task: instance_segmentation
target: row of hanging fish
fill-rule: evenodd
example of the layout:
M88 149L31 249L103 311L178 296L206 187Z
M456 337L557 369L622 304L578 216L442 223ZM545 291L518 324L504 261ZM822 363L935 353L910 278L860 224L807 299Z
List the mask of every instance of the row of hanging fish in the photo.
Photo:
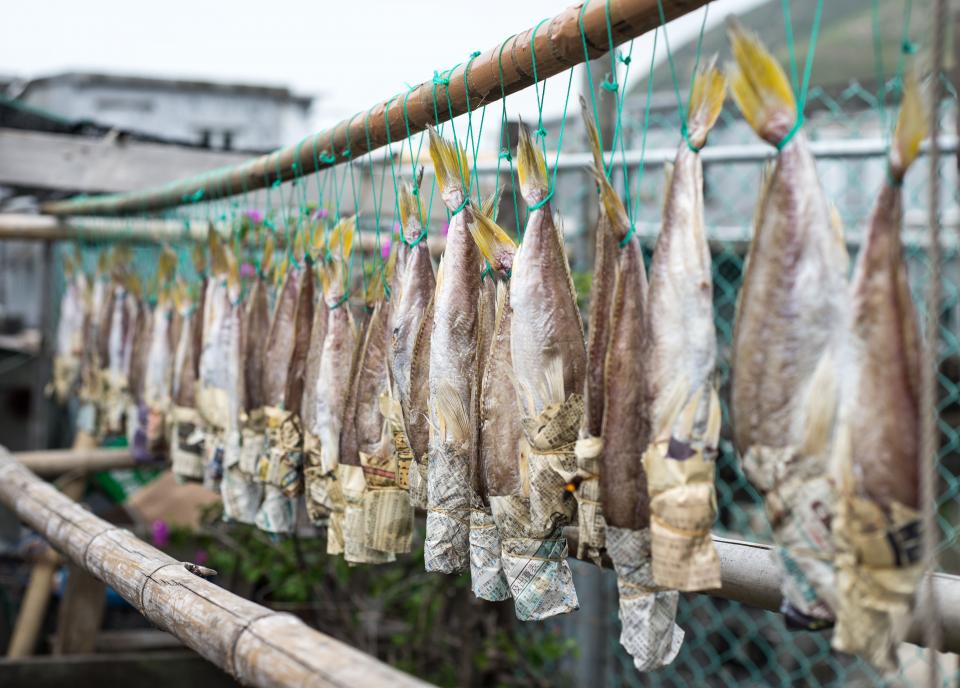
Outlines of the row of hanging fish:
M124 416L134 445L149 453L168 448L176 475L221 490L226 517L281 534L293 532L300 517L326 527L328 551L354 563L383 563L411 550L414 509L426 509L425 568L450 575L469 571L475 595L486 600L512 599L518 619L537 620L578 609L563 528L578 525L578 556L599 563L608 555L617 573L623 644L642 671L671 663L684 638L675 621L679 592L720 588L720 560L710 532L717 513L715 466L722 419L717 391L711 260L704 222L701 150L723 104L728 81L711 61L694 75L685 130L667 181L662 224L647 275L639 239L606 173L597 127L582 101L599 201L593 283L586 340L542 153L521 126L518 147L519 190L530 211L520 245L495 222L496 197L481 207L470 201L470 169L465 152L430 129L430 152L441 198L451 215L444 253L435 274L416 180L398 185L402 240L368 285L362 317L354 318L348 286L356 219L344 219L312 243L301 237L279 262L269 241L256 275L241 277L236 255L214 237L209 246L210 271L193 295L173 283L171 266L161 262L161 297L152 309L144 306L122 260L101 267L92 283L75 268L62 305L54 388L62 398L79 388L82 427L92 432L120 432ZM733 24L731 91L750 126L779 150L761 191L735 327L732 387L733 438L747 476L764 497L784 575L784 612L792 623L808 630L836 624L834 645L888 669L905 631L919 574L918 330L908 291L898 234L902 212L899 186L925 134L923 108L914 82L908 80L890 157L889 177L872 216L851 287L842 230L823 193L784 71L759 42Z

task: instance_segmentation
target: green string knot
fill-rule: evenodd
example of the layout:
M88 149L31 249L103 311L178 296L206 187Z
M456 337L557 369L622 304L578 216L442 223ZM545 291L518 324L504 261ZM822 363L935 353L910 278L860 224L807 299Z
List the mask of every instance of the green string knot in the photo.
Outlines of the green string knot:
M345 294L332 305L330 306L330 310L335 310L337 309L349 300L349 292L345 292Z
M420 191L419 187L415 184L412 189L412 195L415 197L419 197Z
M433 77L432 82L434 86L449 86L449 77L441 77L438 71L435 70Z
M193 194L186 195L184 200L196 203L203 199L206 191L202 188L196 190Z
M321 162L327 165L333 165L336 161L335 157L328 152L329 151L324 150L321 154L319 158Z
M609 92L616 93L619 87L618 83L609 76L601 84L601 88Z
M632 221L630 227L623 239L618 242L618 244L621 249L626 247L626 246L634 234L635 232L635 225Z
M618 50L617 57L618 61L627 66L631 65L632 59L630 55L624 55L623 51Z
M681 121L681 134L688 147L689 150L694 153L699 153L702 147L698 147L694 145L690 139L686 121Z
M451 214L451 218L459 214L468 205L470 201L469 196L465 196L463 201Z
M508 161L508 162L512 160L511 152L506 148L502 148L498 155L498 159Z
M536 138L542 138L546 137L547 133L547 131L542 125L534 132Z
M345 158L349 158L351 155L351 150L349 147L342 151L341 155Z
M542 199L536 203L532 205L527 207L527 211L531 213L541 208L550 201L554 194L555 189L551 189L549 193Z
M908 40L904 40L901 45L901 50L903 54L907 55L911 55L916 54L918 49L917 44Z
M481 55L481 51L475 51L470 54L470 58L473 59L480 56Z
M406 238L401 231L401 238L404 243L410 248L414 248L427 238L427 231L424 229L418 237L411 242L406 239Z
M782 151L785 146L789 143L804 123L804 116L802 110L798 110L796 122L789 132L775 145L776 151Z
M281 178L277 178L271 185L271 187L275 189L280 187L282 182Z

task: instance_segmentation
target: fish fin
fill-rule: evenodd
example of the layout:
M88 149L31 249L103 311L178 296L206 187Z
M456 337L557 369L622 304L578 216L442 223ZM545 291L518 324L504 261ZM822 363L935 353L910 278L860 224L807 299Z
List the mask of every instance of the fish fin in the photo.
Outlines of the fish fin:
M595 120L590 110L584 97L580 95L580 104L589 146L593 157L593 171L596 172L604 169L604 165L598 128Z
M445 439L449 433L457 443L465 443L471 438L469 414L458 393L449 383L442 383L437 390L437 415L440 433L440 437Z
M797 116L795 97L786 74L777 60L766 48L755 33L747 31L737 20L731 19L728 28L735 64L728 68L732 96L748 123L760 137L772 144L779 144L796 124Z
M364 297L366 302L369 307L375 306L385 295L383 290L381 280L374 274L367 284Z
M312 245L312 253L316 260L323 255L326 248L326 235L321 225L314 228L311 245Z
M541 395L544 405L557 404L562 404L565 399L564 386L564 373L562 357L557 354L546 363L541 382Z
M261 266L261 270L263 274L267 274L270 270L275 252L276 242L272 232L266 238L263 250Z
M473 215L474 222L467 225L470 233L487 262L496 270L506 272L512 269L514 255L516 251L516 244L508 234L494 221L488 215L477 213Z
M902 181L908 169L918 155L921 141L928 135L926 108L916 76L911 69L905 73L902 99L890 154L890 175L898 182Z
M434 167L436 177L441 193L458 190L462 191L470 187L470 172L465 150L440 136L433 127L428 126L429 140L429 151Z
M836 376L833 356L828 350L822 356L810 380L806 404L801 453L807 456L823 456L829 449L832 441L838 405L838 382Z
M335 232L339 227L338 240L335 244L332 240L330 243L340 248L340 255L344 261L348 260L351 254L355 237L357 224L357 217L354 215L340 220L334 230Z
M502 191L498 189L493 192L483 199L478 210L478 213L496 222Z
M517 172L522 196L530 204L534 204L543 200L548 192L548 179L545 159L542 153L527 130L521 119L519 129Z
M661 210L661 217L665 217L667 214L668 205L670 201L672 181L674 172L674 165L671 161L664 164L664 193Z
M845 264L849 262L849 257L845 240L843 220L837 207L834 203L830 202L829 206L830 222L833 238L836 242L840 251L843 253Z
M726 78L716 66L715 54L706 64L699 67L695 76L690 100L687 123L687 129L691 144L696 148L700 148L705 144L708 133L715 123L722 109L727 87Z
M621 199L609 181L603 159L599 134L595 120L590 112L585 100L581 95L580 102L584 123L594 162L590 170L598 186L598 191L603 211L610 220L617 241L622 241L629 231L630 225L629 219Z
M408 242L415 241L420 235L422 231L422 212L419 197L414 195L411 186L406 180L402 180L399 186L398 202L400 219L404 234Z
M383 269L383 280L388 286L392 281L398 258L398 246L391 242L390 252Z

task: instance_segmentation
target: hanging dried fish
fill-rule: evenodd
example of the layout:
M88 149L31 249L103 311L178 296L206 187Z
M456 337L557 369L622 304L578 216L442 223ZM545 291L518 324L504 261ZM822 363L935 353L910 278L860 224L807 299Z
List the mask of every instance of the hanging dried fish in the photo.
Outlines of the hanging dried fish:
M406 181L401 181L398 200L403 237L402 246L405 260L397 257L397 273L399 281L394 291L391 369L403 418L404 436L397 439L408 443L412 461L400 455L399 462L400 486L409 486L413 505L426 508L426 488L429 424L426 394L428 386L430 329L432 322L431 304L436 285L434 269L421 220L421 207ZM420 399L420 404L414 404L414 399ZM404 452L401 445L397 452Z
M902 182L926 135L927 117L915 77L907 76L888 166L888 175L875 206L857 260L852 287L850 375L844 379L839 437L833 463L839 499L832 525L835 544L839 603L833 648L858 655L887 672L897 669L897 651L909 625L915 595L923 570L919 479L927 468L921 447L920 385L921 371L920 334L910 292L900 235L903 216Z
M182 291L178 306L181 319L181 326L174 356L173 366L171 427L168 443L173 474L181 481L200 481L203 477L204 436L202 419L197 411L196 400L199 372L199 364L203 341L203 323L204 304L207 279L201 278L194 290L194 296ZM198 247L194 252L194 262L197 273L203 276L206 260Z
M299 497L303 490L303 431L300 416L300 407L303 397L304 370L307 362L313 316L315 279L312 260L301 244L288 249L287 265L266 344L263 368L263 390L265 401L266 438L263 452L258 463L258 479L264 483L264 498L255 520L258 527L271 533L292 533L296 525L296 509ZM300 266L297 253L305 263Z
M710 532L718 510L714 485L722 411L715 386L716 338L713 315L712 264L704 225L702 164L699 153L722 108L727 82L712 60L694 74L685 139L681 142L668 180L662 223L651 265L643 357L651 440L642 458L649 497L651 545L654 581L661 587L683 591L713 590L721 586L719 557Z
M737 65L730 76L731 92L752 129L781 150L762 187L734 329L731 408L735 441L747 477L764 496L767 514L774 531L785 576L783 610L792 625L816 629L832 622L836 606L830 521L834 496L827 469L837 404L837 357L847 310L847 255L839 222L832 217L817 176L815 162L802 129L798 129L796 103L783 69L757 39L734 23L729 31Z
M105 377L106 382L104 408L105 430L107 434L123 434L126 427L126 419L130 405L130 377L134 340L137 334L136 326L141 308L139 279L125 270L129 262L127 252L114 252L115 276L109 330L106 340L107 350Z
M322 267L321 274L327 310L327 324L319 366L313 397L316 406L306 414L312 419L312 425L305 428L305 443L306 465L305 471L307 507L312 520L320 524L329 516L327 548L328 553L340 555L343 551L343 527L344 507L342 490L336 478L337 468L340 462L340 443L344 416L357 340L356 330L348 301L348 267L356 226L355 216L340 221L331 232L328 243L332 265Z
M59 309L53 365L52 391L58 403L65 404L75 392L79 384L84 344L84 329L89 309L89 284L82 268L81 257L78 253L75 257L65 256L63 260L66 285Z
M469 566L470 470L475 450L472 413L477 375L477 337L481 263L478 249L466 230L474 221L474 212L469 200L470 174L465 152L444 139L430 127L430 151L441 196L452 214L435 290L429 366L430 452L428 467L425 567L428 572L459 573Z

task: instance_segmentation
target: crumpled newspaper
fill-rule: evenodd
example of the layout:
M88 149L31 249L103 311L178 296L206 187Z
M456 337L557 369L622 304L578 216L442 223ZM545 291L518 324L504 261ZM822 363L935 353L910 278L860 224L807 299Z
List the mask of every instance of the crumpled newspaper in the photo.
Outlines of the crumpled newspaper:
M328 473L321 464L321 446L319 437L309 432L304 432L304 491L306 508L310 519L315 525L325 525L333 509L333 503L330 496L330 483L335 481L335 477Z
M221 429L208 427L205 432L204 443L204 458L202 484L208 491L219 493L221 481L223 476L223 462L225 450L225 438L224 433Z
M401 407L388 393L380 397L380 411L384 418L384 435L374 453L359 452L366 488L363 494L365 520L364 525L364 543L369 549L397 554L409 553L412 545L414 511L409 499L407 476L412 456L404 429Z
M651 562L651 539L649 530L633 530L609 526L606 533L606 546L616 572L619 596L619 616L621 623L620 643L633 658L635 667L640 671L648 671L668 665L676 658L682 644L684 631L674 623L679 596L676 591L661 591L654 583Z
M430 467L427 486L428 502L424 550L425 570L450 574L463 572L469 565L469 518L470 508L469 461L463 449L450 442L444 442L432 452L429 462Z
M55 355L53 362L53 373L51 387L53 393L57 401L62 404L68 401L79 381L81 364L80 359L74 356Z
M125 423L126 413L131 402L126 376L120 374L115 371L108 369L101 371L103 385L103 392L100 402L103 433L112 435L123 434L125 430Z
M170 427L168 443L173 473L180 482L203 480L204 452L204 433L201 427L202 422L198 412L193 408L173 406L170 416Z
M655 428L654 437L642 457L650 498L653 575L658 586L681 591L692 591L718 589L721 585L719 556L710 531L718 513L715 486L715 462L720 431L721 413L719 399L712 383L707 383L670 417L664 418L661 428Z
M264 485L254 480L253 476L243 470L246 436L240 431L231 431L226 433L224 453L223 476L221 483L221 494L224 511L224 518L229 521L234 521L254 525L264 494ZM256 443L255 435L251 438Z
M258 460L256 480L264 484L263 500L255 520L257 527L267 532L281 534L294 533L296 526L297 501L303 489L302 471L303 457L303 435L299 415L274 407L265 407L263 412L266 422L264 448Z
M577 522L579 533L577 558L591 561L600 567L602 560L602 553L605 547L606 527L600 496L599 472L601 468L603 444L602 439L597 437L579 438L575 446L577 472L572 476L567 477L569 485L574 485L577 504Z
M837 504L833 527L836 545L836 572L839 602L832 644L834 649L860 656L885 672L895 671L898 666L896 651L909 629L916 591L924 569L922 561L922 531L919 512L896 502L888 513L873 501L841 492Z
M567 544L560 526L545 529L531 523L529 499L518 495L490 497L492 515L501 541L501 559L503 572L513 599L517 619L524 621L541 620L580 609L567 557Z
M427 505L428 463L428 455L424 453L424 456L412 462L410 468L408 475L409 493L409 499L412 506L419 509L426 509Z
M568 479L577 473L577 461L574 451L582 418L584 406L582 395L574 393L561 404L549 404L536 418L526 417L521 420L522 429L529 448L528 455L530 519L533 526L545 530L570 523L576 508L576 500L568 488Z
M363 467L359 466L340 464L337 468L337 475L343 496L343 554L346 562L356 564L378 564L396 560L395 553L376 550L366 545L366 516L364 508L364 496L367 490Z
M834 546L830 524L833 517L834 491L830 478L821 471L817 461L803 461L794 447L776 448L753 446L744 455L742 465L747 478L764 496L764 506L778 546L775 555L784 574L781 588L784 598L780 609L790 626L805 630L820 630L833 624L837 603L834 570Z
M476 499L470 515L470 566L472 591L477 598L489 601L501 601L510 598L510 588L503 569L502 557L502 545L499 532L494 521L491 508L483 505Z

